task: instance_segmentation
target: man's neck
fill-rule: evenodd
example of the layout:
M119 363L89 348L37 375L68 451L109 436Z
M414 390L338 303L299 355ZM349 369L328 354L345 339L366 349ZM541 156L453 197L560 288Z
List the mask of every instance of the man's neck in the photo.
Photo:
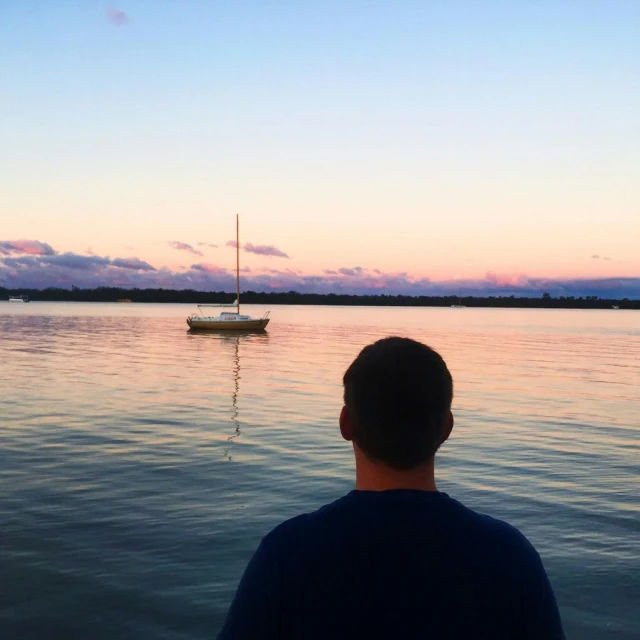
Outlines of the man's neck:
M434 458L421 466L406 470L400 471L383 464L374 462L369 459L355 446L354 448L356 461L356 489L366 491L383 491L397 489L404 489L428 491L437 491L434 474Z

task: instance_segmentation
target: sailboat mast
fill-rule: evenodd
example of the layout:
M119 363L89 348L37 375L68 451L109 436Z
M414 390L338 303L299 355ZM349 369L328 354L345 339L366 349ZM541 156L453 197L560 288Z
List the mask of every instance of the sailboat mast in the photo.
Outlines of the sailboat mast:
M236 256L237 260L236 277L236 285L237 307L237 313L240 314L240 278L239 255L240 250L239 235L239 216L240 215L236 214Z

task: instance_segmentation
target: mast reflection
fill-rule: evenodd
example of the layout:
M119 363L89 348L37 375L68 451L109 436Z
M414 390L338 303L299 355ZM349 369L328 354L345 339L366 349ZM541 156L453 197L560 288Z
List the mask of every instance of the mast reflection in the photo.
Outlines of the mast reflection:
M238 402L240 394L241 366L240 357L240 347L241 343L245 344L256 343L264 343L268 341L268 333L264 332L242 332L231 334L220 335L221 341L232 344L233 348L232 365L233 363L233 384L231 398L232 402L231 404L232 408L230 420L233 424L233 432L227 438L227 442L231 445L235 439L241 435L241 422L239 416L240 411ZM232 459L232 447L228 445L223 454L230 462Z
M234 377L234 383L232 397L232 411L231 420L233 423L235 428L233 434L227 437L227 441L229 442L240 436L240 423L238 417L239 412L238 407L239 384L240 378L240 360L239 355L240 339L240 335L232 337L235 342L234 349L233 363ZM229 461L233 460L227 449L225 452L225 456Z

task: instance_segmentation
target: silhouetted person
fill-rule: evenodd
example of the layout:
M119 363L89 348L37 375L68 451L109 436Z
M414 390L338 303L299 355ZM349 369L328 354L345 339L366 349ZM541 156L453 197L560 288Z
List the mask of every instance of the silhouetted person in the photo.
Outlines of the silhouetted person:
M344 405L339 419L342 438L353 443L356 468L356 489L320 510L285 521L264 538L245 571L218 640L268 639L425 639L523 639L552 640L564 638L556 601L538 553L519 531L507 523L474 512L435 488L434 457L438 448L450 435L454 422L451 410L453 388L451 375L439 354L423 344L404 338L388 338L365 347L344 375Z

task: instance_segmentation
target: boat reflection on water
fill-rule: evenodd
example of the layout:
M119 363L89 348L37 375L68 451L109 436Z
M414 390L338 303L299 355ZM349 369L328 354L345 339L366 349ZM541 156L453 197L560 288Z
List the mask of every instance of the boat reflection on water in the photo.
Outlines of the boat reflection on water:
M241 344L248 346L253 342L266 343L269 339L269 333L263 329L243 330L222 333L218 331L188 331L195 339L202 340L208 339L218 341L232 347L231 366L233 374L233 382L231 398L231 420L233 424L233 431L226 439L230 443L241 435L238 402L240 391L241 368L240 357ZM231 448L227 447L222 454L230 461L232 461Z

